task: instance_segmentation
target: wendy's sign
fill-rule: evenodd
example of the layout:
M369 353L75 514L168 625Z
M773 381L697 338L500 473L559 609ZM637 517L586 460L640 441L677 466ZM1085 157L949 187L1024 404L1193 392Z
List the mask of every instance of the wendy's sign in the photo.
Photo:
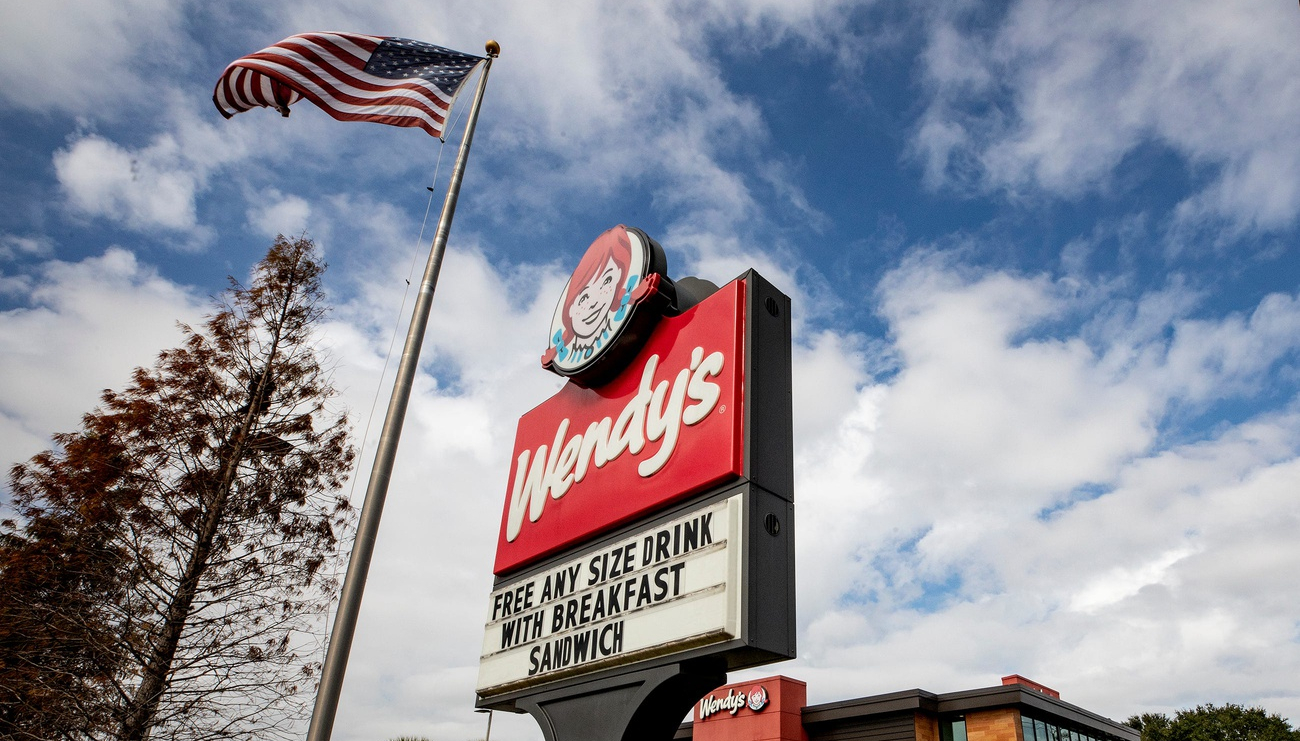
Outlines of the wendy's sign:
M520 418L507 480L478 682L479 706L517 710L536 695L670 663L711 656L709 666L739 669L795 656L793 508L789 299L752 270L720 288L695 278L669 279L664 250L644 232L620 225L599 236L585 252L561 294L548 331L542 366L568 379L568 384Z

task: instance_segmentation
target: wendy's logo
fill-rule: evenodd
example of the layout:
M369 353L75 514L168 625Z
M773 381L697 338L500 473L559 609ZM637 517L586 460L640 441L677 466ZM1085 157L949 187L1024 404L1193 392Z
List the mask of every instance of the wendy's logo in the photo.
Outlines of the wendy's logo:
M589 246L565 287L552 319L547 351L542 357L542 366L587 387L597 386L611 379L631 360L659 319L674 303L673 283L666 276L666 257L660 245L640 230L619 225L603 233Z

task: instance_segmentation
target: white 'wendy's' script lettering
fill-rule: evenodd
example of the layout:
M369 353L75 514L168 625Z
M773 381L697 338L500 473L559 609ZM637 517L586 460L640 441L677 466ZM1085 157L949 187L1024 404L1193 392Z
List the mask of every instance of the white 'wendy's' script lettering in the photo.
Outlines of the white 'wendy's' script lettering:
M637 464L640 477L650 477L662 469L676 449L682 425L695 425L707 417L717 405L721 392L719 385L707 379L721 374L725 360L722 353L716 351L706 357L701 346L692 351L690 367L681 369L672 380L654 381L660 358L654 354L646 361L637 394L631 398L615 420L608 417L590 424L584 432L568 437L570 419L562 420L550 445L540 445L535 451L525 450L519 455L510 498L506 532L506 541L513 542L521 531L525 512L532 523L539 519L548 498L561 499L574 484L584 480L593 463L599 469L625 452L637 457L645 449L647 442L662 441L656 453Z

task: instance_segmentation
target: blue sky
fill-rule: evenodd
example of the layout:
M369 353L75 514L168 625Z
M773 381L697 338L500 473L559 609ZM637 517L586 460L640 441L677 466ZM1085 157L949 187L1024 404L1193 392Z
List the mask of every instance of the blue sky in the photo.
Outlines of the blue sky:
M1300 721L1300 542L1300 27L1300 10L1285 2L1015 0L1008 2L462 2L231 2L61 0L0 9L0 373L0 448L6 466L31 456L160 349L177 343L176 321L196 321L229 274L243 277L277 232L312 235L326 252L334 311L322 336L360 435L370 411L413 261L424 264L420 232L439 149L419 131L335 121L301 102L287 121L264 109L223 121L209 99L225 63L298 31L335 30L410 37L478 53L488 37L501 41L470 162L340 710L336 738L477 738L483 720L470 709L495 536L516 417L557 388L537 364L560 283L589 241L617 222L642 227L668 249L671 273L726 281L753 265L794 298L800 659L771 669L807 680L814 703L917 686L942 692L990 685L1015 672L1059 689L1066 699L1115 718L1211 702L1250 702ZM541 738L524 716L499 719L493 738ZM447 145L437 186L445 185L455 147Z

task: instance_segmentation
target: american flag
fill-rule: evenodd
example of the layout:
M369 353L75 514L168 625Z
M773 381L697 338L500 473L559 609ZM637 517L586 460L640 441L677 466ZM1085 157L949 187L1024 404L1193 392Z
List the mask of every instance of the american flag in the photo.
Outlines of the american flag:
M213 101L224 118L255 107L273 107L288 117L289 106L304 96L337 120L368 121L404 127L418 126L437 138L442 138L446 116L463 81L484 58L413 40L344 33L308 33L292 36L267 48L234 61L225 70L215 88Z

